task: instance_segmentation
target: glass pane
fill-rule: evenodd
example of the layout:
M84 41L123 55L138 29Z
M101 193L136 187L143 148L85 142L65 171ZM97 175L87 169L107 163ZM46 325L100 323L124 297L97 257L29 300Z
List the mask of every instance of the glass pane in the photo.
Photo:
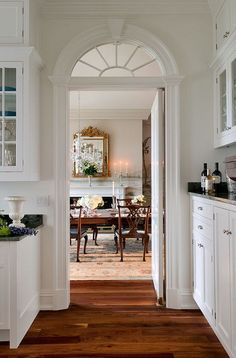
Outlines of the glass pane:
M134 72L134 76L136 77L140 76L148 76L146 77L158 76L162 75L162 72L159 64L155 61L143 67L142 67Z
M78 61L75 66L72 72L71 76L74 77L98 77L100 73L98 70L96 70L93 68Z
M16 95L14 94L5 94L5 116L16 116Z
M5 125L4 138L5 142L8 141L15 141L16 139L16 121L14 120L7 120L5 121Z
M16 144L7 144L5 145L4 156L4 166L16 166Z
M2 91L2 72L3 74L2 68L0 68L0 91Z
M3 114L2 109L2 94L0 94L0 116L4 115Z
M219 78L220 94L220 119L221 131L222 131L226 130L227 126L227 106L226 87L226 70L225 70L220 74Z
M16 91L16 69L14 68L6 68L5 71L5 91Z
M102 76L105 77L128 77L132 76L132 74L129 70L121 68L113 68L109 69L103 72Z
M235 126L236 124L236 59L235 59L232 64L232 125Z
M0 144L0 166L2 166L2 144Z

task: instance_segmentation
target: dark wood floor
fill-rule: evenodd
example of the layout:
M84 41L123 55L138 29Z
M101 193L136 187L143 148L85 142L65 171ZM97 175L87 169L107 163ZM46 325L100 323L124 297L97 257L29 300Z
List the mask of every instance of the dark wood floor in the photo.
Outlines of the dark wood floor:
M123 358L127 357L144 358L161 358L228 357L218 340L200 311L192 310L180 310L163 309L156 306L155 296L151 281L74 281L71 285L71 305L68 310L49 312L41 311L18 349L10 351L7 343L0 343L0 357L38 357L51 358L74 357Z

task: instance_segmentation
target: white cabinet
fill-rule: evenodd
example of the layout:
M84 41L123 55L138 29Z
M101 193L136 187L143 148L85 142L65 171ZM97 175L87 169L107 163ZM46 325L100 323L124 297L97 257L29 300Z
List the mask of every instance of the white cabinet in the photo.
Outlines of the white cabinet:
M215 241L216 285L216 329L220 336L222 343L232 352L231 356L236 358L236 309L235 305L236 299L236 212L228 209L217 207L215 209Z
M213 209L212 205L208 204L203 201L194 199L193 202L193 218L192 222L193 234L193 253L194 275L193 279L194 285L194 293L193 295L196 302L210 323L214 323L214 315L215 311L214 304L214 271L213 248Z
M18 171L22 170L22 147L20 139L22 136L22 86L23 80L22 75L23 67L21 63L16 63L0 62L0 172L5 171Z
M231 280L230 245L231 237L230 224L229 211L221 208L215 207L215 247L216 281L216 328L225 344L230 347L231 345ZM235 216L236 219L236 213Z
M223 65L218 68L215 73L215 94L214 98L215 106L215 129L214 127L215 135L215 147L219 147L227 145L236 142L236 51L231 54L231 55Z
M8 245L3 245L2 246L0 242L0 293L1 291L0 298L0 330L4 330L9 328L9 296L10 284L9 264Z
M32 48L20 47L16 48L4 47L0 47L0 181L26 181L39 180L39 74L41 63L39 58L36 53ZM16 60L15 62L10 62L13 55Z
M231 30L230 21L230 5L228 1L225 1L223 5L216 16L215 28L216 38L216 50L219 50L227 40L230 35Z
M13 1L10 0L6 1L0 1L0 44L16 44L23 43L24 33L23 29L24 23L23 17L24 15L24 1Z
M40 306L39 302L40 294L40 232L35 236L28 236L19 241L0 241L0 328L0 341L10 341L10 348L17 348L39 311Z
M222 203L215 200L211 200L197 196L192 198L192 231L193 253L193 278L194 284L193 297L231 358L236 358L236 254L236 205Z

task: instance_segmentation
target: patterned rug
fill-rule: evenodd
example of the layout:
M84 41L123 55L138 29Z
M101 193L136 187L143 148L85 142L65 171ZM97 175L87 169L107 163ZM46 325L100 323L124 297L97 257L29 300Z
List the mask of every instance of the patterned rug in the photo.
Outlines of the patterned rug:
M113 234L103 233L99 233L98 238L98 246L95 245L90 234L89 237L86 251L87 251L86 255L83 254L83 247L84 243L82 239L82 245L80 253L80 258L81 262L76 262L76 241L72 239L72 244L70 247L70 280L102 280L147 279L151 279L151 245L149 241L149 251L146 255L146 262L142 261L143 248L141 240L131 239L126 239L126 247L124 251L124 261L120 263L120 253L116 254L116 248L114 244Z

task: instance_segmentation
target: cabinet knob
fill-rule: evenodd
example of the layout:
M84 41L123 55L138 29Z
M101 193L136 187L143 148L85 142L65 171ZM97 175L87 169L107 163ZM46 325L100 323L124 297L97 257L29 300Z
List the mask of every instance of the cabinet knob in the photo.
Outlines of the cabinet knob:
M223 232L224 234L228 234L228 230L224 229Z
M202 225L198 225L198 229L202 230L203 228L203 226Z
M232 235L232 232L229 230L228 229L227 235Z
M227 30L223 36L223 38L227 38L229 36L230 32L228 31Z
M200 243L198 243L198 247L201 248L204 246Z
M199 205L198 210L202 211L203 209L204 208L200 206Z
M229 130L233 127L228 126L224 129L227 130Z

